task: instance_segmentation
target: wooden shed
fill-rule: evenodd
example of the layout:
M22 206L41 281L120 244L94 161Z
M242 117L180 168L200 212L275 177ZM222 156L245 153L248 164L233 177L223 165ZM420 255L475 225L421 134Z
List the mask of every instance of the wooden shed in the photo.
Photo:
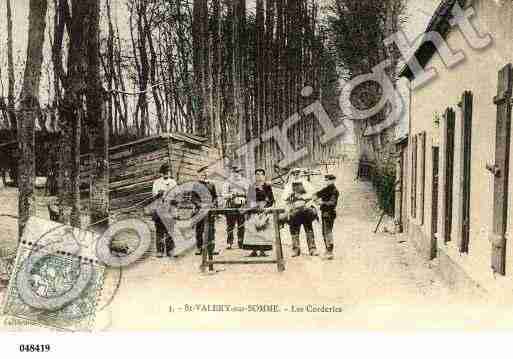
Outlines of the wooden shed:
M159 177L159 169L161 165L167 163L171 165L173 176L179 184L196 178L198 169L220 158L218 150L208 145L206 138L189 134L173 132L156 135L120 145L111 147L109 152L110 176L110 206L111 210L126 208L151 197L152 185L153 181ZM89 190L89 176L91 172L89 155L83 155L81 161L81 185L82 193L86 195Z

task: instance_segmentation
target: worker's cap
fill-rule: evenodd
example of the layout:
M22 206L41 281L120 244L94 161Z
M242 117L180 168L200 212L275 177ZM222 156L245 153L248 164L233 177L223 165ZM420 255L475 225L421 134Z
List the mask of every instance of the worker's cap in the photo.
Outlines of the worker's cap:
M324 176L325 180L335 180L336 178L336 176L332 174L327 174Z
M165 164L161 165L159 172L162 174L167 174L170 170L170 166L168 164Z
M264 168L258 168L255 170L255 174L261 173L261 174L265 175L266 173L266 172Z
M232 172L237 173L241 173L242 171L242 170L239 166L233 165L231 168Z

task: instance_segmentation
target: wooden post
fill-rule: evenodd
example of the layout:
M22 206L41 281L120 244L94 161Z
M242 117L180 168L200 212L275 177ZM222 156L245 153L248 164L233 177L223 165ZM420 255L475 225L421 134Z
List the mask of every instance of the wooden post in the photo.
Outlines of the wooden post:
M275 245L278 271L281 272L285 270L284 260L283 255L283 251L281 238L281 234L279 226L279 213L274 211L273 215L275 232L275 238L276 242Z
M386 213L387 212L383 211L374 230L373 233L377 233L378 229L381 224L384 217Z
M168 151L168 164L172 174L174 174L175 179L178 180L177 176L178 174L174 172L174 169L172 163L172 154L171 137L169 133L168 135L167 147Z
M439 226L439 239L446 243L451 240L452 220L453 179L454 145L455 112L452 108L447 108L444 114L444 119L441 124L442 128L441 145L441 154L439 184L440 201Z
M505 276L506 248L506 239L505 235L507 227L508 207L508 190L509 168L511 120L512 74L512 64L509 64L499 71L498 78L498 90L494 102L497 106L495 163L493 167L494 191L493 216L493 226L491 235L492 251L491 265L494 272Z
M460 188L459 198L460 204L459 229L461 234L459 237L459 251L462 253L468 253L469 247L470 208L470 195L471 173L471 156L472 110L473 94L469 91L465 91L462 96L461 106L462 112L462 121L460 159L460 168L461 168L459 188Z
M202 258L201 271L205 273L206 269L208 256L207 250L208 252L208 237L206 238L205 234L205 230L209 231L208 230L209 221L208 220L208 215L207 213L207 217L203 219L204 223L204 229L202 235L203 239L202 244Z
M207 217L207 225L206 229L207 229L208 254L209 264L209 271L214 271L214 266L212 262L213 260L213 255L215 243L215 214L212 214L209 210Z

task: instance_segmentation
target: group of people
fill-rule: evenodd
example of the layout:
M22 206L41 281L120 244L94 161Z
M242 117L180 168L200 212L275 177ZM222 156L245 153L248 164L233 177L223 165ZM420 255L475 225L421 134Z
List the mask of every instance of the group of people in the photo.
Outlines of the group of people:
M266 180L266 171L261 168L255 170L255 182L248 187L243 183L242 170L234 165L232 169L233 176L224 186L219 197L214 182L209 181L208 167L203 167L198 172L199 176L198 183L208 190L211 207L222 207L232 209L226 216L227 238L227 250L232 250L236 235L238 248L250 251L249 257L267 256L267 252L273 249L272 236L271 226L270 216L263 209L273 207L276 202L272 186ZM331 174L324 175L324 184L320 190L314 191L310 183L301 173L300 169L293 169L290 173L290 178L283 191L281 198L286 209L286 214L280 218L280 226L288 224L292 241L293 257L301 256L300 243L300 231L303 226L310 256L318 256L313 227L313 222L319 219L317 206L320 210L320 219L322 227L322 233L326 249L325 255L326 259L333 259L334 244L333 231L339 194L335 184L335 176ZM156 242L157 256L161 257L165 255L173 256L175 246L172 236L167 230L158 215L153 215L156 228ZM170 167L164 164L161 168L161 177L153 183L153 197L158 197L174 188L177 184L171 175ZM197 248L196 255L202 254L204 240L215 235L215 228L206 225L206 218L202 218L196 223L195 230L196 244ZM199 202L203 200L197 195L192 197L192 202ZM212 244L211 250L213 254L218 254ZM207 228L214 232L210 233L205 232ZM205 204L197 203L198 207Z

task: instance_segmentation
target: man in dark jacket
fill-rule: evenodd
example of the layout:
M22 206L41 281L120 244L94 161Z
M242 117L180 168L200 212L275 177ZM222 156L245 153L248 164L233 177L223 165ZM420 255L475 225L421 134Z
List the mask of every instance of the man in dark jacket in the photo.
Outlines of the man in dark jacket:
M247 204L246 192L242 180L242 169L236 166L232 167L233 176L225 185L223 191L223 195L226 200L226 208L238 209L243 207ZM245 226L244 228L245 217L241 212L237 211L226 215L227 231L227 249L232 249L234 238L235 226L237 226L237 231L238 247L242 248L244 238Z
M336 217L336 209L339 196L339 192L335 185L335 176L328 173L325 177L326 186L317 192L315 196L318 202L320 202L320 206L322 221L322 232L326 248L326 259L333 259L334 240L333 239L333 228Z
M199 193L194 192L192 195L192 201L199 205L199 206L213 208L217 207L217 194L215 184L209 181L208 180L209 173L208 172L208 166L204 166L198 170L199 178L198 182L200 186L204 187L199 189L200 191L206 188L210 194L210 203L202 203L205 201ZM196 255L202 255L203 240L206 238L214 238L215 232L215 225L213 228L209 228L211 233L208 233L208 237L205 237L205 227L208 225L207 220L209 219L205 215L196 225L196 242L197 250ZM215 239L210 244L211 246L212 254L216 255L220 253L214 251L215 247Z

